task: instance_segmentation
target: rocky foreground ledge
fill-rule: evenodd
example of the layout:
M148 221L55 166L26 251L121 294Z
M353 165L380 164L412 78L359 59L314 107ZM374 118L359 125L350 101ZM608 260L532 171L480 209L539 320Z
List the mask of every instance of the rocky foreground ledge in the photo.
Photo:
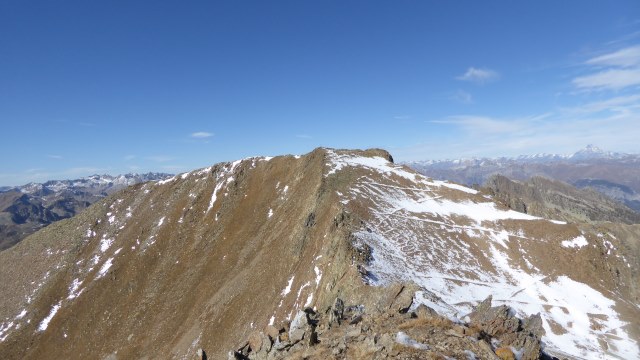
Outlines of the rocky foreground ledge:
M367 311L364 306L345 304L340 298L336 298L333 306L322 311L307 308L298 312L292 321L276 327L268 326L262 331L256 331L234 351L229 353L229 359L387 359L495 359L510 360L556 359L542 351L541 338L544 334L541 316L537 314L525 319L519 319L507 305L491 307L491 296L476 306L473 312L464 317L464 322L448 319L424 304L413 304L413 293L401 289L389 303L386 310ZM399 288L391 286L389 291Z

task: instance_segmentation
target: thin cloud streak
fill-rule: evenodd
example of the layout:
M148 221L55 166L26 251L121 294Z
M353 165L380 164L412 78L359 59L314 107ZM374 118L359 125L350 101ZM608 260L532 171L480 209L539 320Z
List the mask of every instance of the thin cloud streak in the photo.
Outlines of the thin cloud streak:
M586 61L586 64L593 65L613 66L622 67L632 67L640 64L640 46L633 46L624 48L614 52L595 57Z
M150 156L145 159L147 159L152 161L161 163L162 162L166 162L171 161L175 159L175 157L168 156L162 155L156 155L154 156Z
M195 132L190 135L190 137L197 139L203 139L212 137L215 134L208 132L201 131L199 132Z
M633 69L611 69L585 76L575 78L572 82L578 89L585 90L619 90L631 86L640 85L640 68L635 68Z
M541 153L552 153L569 154L591 143L612 151L640 153L640 145L637 140L640 136L640 129L637 124L640 113L640 95L615 97L602 101L590 102L571 108L560 108L548 113L515 118L499 118L475 115L459 115L426 122L448 127L451 132L456 134L454 138L444 138L438 133L426 138L422 143L394 150L394 154L398 160L404 161L438 159L451 159L467 157L494 157Z
M600 91L609 90L618 91L626 88L640 85L640 46L636 45L620 49L619 50L588 59L584 64L588 67L589 74L581 76L575 77L572 81L573 86L579 90L584 91Z
M499 79L499 75L496 71L489 69L485 68L481 68L469 67L465 73L461 75L456 77L457 80L466 81L482 84Z
M474 103L473 96L469 93L463 90L458 90L451 98L451 99L463 104L470 104Z

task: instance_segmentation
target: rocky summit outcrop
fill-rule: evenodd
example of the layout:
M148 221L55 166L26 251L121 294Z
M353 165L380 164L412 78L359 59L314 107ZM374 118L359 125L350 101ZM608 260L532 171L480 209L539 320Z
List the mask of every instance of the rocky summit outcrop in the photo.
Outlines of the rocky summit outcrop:
M368 310L362 305L345 306L341 298L336 298L333 306L322 311L307 308L298 311L293 321L277 328L270 325L264 329L254 331L246 342L229 354L228 359L274 360L279 359L488 359L519 359L524 360L553 359L542 351L541 339L545 332L540 315L535 315L523 320L515 316L510 308L504 305L491 308L491 298L486 298L467 318L468 322L452 320L439 314L424 304L414 304L398 311L398 306L408 305L402 300L391 296L397 287L392 286L379 288L382 298L391 299L384 309L375 308ZM410 300L413 294L407 291Z
M56 222L0 254L0 353L3 359L190 359L194 358L225 359L234 354L276 356L371 358L371 352L413 359L444 356L485 358L533 356L538 348L551 356L590 358L638 358L638 276L639 262L638 229L633 225L610 223L571 223L545 219L511 210L493 201L491 196L457 184L433 180L395 163L384 150L357 151L320 149L303 156L260 157L219 164L159 181L135 185L95 203L75 217ZM492 303L475 306L492 294Z

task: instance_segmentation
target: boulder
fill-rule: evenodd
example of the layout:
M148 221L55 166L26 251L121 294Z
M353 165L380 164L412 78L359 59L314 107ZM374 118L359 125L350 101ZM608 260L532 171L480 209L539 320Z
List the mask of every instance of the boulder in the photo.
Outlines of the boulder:
M329 322L329 326L333 325L334 323L338 325L340 325L344 315L344 303L340 298L336 298L333 305L332 306L330 311Z
M278 337L280 333L280 332L277 328L272 325L267 325L269 326L266 326L264 331L266 335L270 337L272 341L274 341L275 342Z
M524 320L522 325L523 331L527 332L535 336L540 339L545 333L542 320L540 313L533 315L529 316L528 318Z
M419 319L423 319L432 318L440 316L435 310L423 304L420 304L415 310L414 312L415 316Z
M473 312L469 315L471 325L481 329L490 336L498 336L503 334L514 333L520 329L520 320L512 314L511 309L507 306L503 305L495 307L491 307L491 296L490 296L479 304Z
M307 319L307 314L303 311L298 311L292 322L288 333L290 342L295 343L303 339L308 324Z
M418 286L412 283L408 284L393 284L388 287L389 291L387 299L388 304L387 309L393 312L406 313L409 309L413 303L415 291L419 290Z
M271 340L268 336L261 332L255 331L249 336L248 343L252 353L265 353L271 350L271 346L272 344Z

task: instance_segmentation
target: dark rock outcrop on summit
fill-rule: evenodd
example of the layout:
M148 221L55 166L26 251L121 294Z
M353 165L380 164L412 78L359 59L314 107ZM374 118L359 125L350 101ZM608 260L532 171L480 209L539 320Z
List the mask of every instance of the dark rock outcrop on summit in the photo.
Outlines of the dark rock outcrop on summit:
M351 305L344 308L343 300L336 298L333 306L322 311L317 311L310 308L299 311L292 322L283 324L279 329L271 327L262 331L255 330L246 342L232 352L230 359L269 360L292 359L442 359L450 358L461 359L504 359L505 353L515 358L514 349L518 352L518 359L524 360L553 359L542 351L541 339L545 332L539 314L523 320L513 315L511 309L504 305L491 308L491 297L480 303L470 315L470 322L455 322L439 314L434 310L422 304L409 311L395 311L398 305L395 299L381 309L368 309L363 305ZM391 294L380 294L382 298L392 298ZM389 291L393 288L380 288L380 292ZM413 298L414 294L410 293L408 298Z

